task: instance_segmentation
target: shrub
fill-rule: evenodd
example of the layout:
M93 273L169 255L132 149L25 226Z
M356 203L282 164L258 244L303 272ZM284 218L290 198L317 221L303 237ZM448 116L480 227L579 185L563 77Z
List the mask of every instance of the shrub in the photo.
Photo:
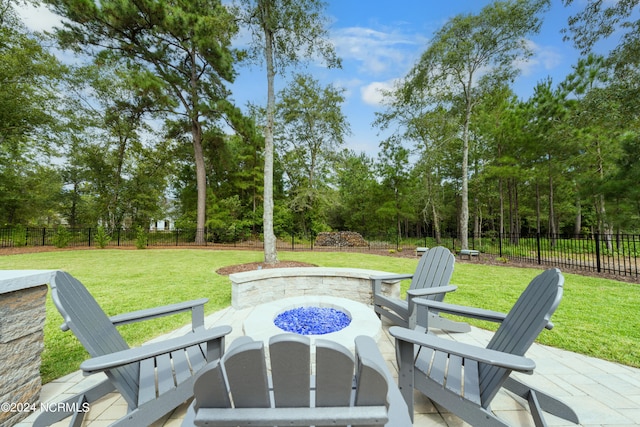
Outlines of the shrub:
M111 237L103 226L99 226L96 233L95 238L97 244L99 248L104 249L109 243L111 239Z
M65 227L59 226L53 238L53 242L55 247L59 248L63 248L67 247L71 240L72 236L69 230Z
M12 243L14 247L21 247L26 245L27 234L26 231L25 227L21 225L18 225L12 229Z
M145 249L147 245L147 241L148 239L146 230L142 227L138 225L136 232L136 240L135 244L137 249Z

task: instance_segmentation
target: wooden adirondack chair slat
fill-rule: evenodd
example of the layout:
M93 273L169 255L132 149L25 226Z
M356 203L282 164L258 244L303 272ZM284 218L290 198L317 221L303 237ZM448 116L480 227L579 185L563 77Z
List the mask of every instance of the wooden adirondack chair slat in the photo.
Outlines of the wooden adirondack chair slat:
M143 404L153 400L156 398L156 387L155 364L154 359L147 359L140 362L140 382L138 396L138 404Z
M267 368L265 360L265 354L262 342L257 342L242 345L227 352L223 359L224 369L228 383L234 406L238 408L269 408L271 405L269 394L269 387L267 377Z
M203 368L207 362L202 350L199 346L191 346L185 349L189 362L192 372L196 372Z
M464 380L463 362L463 358L452 354L449 358L447 369L447 376L446 387L454 393L458 394L462 394L462 384Z
M315 406L320 407L339 406L350 406L351 402L351 393L354 383L353 375L354 371L354 359L352 354L341 346L337 346L333 341L318 339L316 342L316 374L315 378L316 388Z
M172 362L169 354L164 354L155 358L156 362L156 368L157 384L158 394L160 395L168 392L175 387L174 375Z
M209 408L231 408L231 402L230 397L222 367L219 360L211 363L200 372L199 379L194 385L194 395L197 396L194 402L196 408L204 407Z
M274 340L270 343L269 349L271 364L271 372L273 385L274 403L276 407L310 407L310 379L311 373L310 356L308 339L298 334L288 339Z
M174 370L176 375L176 383L179 384L186 380L190 377L191 371L186 355L186 351L176 351L171 353L171 358L174 366Z

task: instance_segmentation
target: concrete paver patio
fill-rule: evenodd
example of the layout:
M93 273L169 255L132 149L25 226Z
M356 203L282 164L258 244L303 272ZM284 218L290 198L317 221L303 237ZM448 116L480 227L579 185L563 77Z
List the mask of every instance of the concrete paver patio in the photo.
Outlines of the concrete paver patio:
M544 390L561 399L574 409L579 416L582 427L603 426L609 427L640 426L640 370L550 347L534 344L526 355L538 364L534 376L522 375L521 379L528 384ZM504 390L493 401L492 409L498 416L511 425L525 427L534 426L526 403ZM421 394L416 393L415 426L468 426L456 416L433 404ZM85 422L84 426L97 427L106 426L126 414L126 405L116 392L93 404ZM41 401L60 401L87 387L89 383L96 381L96 376L86 378L78 371L45 385L41 393ZM242 323L252 309L236 310L230 307L206 317L206 327L225 324L232 325L233 331L227 338L227 344L243 334ZM383 335L378 343L391 371L396 373L394 342L388 331L388 324L383 324ZM472 328L472 332L465 334L443 334L454 340L485 346L493 332ZM180 426L188 405L187 403L153 425L155 426ZM545 413L545 418L549 426L575 425ZM22 427L31 426L37 413L16 425ZM180 335L185 333L186 327L173 332L168 335ZM68 425L68 419L55 425Z

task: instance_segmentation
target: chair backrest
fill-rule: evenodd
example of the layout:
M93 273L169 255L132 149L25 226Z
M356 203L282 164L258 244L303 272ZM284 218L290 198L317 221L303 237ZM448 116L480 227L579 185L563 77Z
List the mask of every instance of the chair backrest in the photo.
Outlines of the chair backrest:
M62 330L71 330L90 355L94 357L106 355L129 348L129 347L108 317L82 283L68 273L59 271L55 275L51 282L51 294L53 302L64 319L64 323L61 327ZM139 386L139 367L136 363L119 368L110 370L105 373L122 394L129 405L137 406L137 398Z
M417 267L411 283L409 289L419 289L449 285L453 273L455 257L447 248L440 246L428 249L422 256ZM428 296L427 299L442 301L446 293L440 293L432 296Z
M520 296L487 346L487 348L512 354L523 356L547 324L558 306L562 297L564 278L559 269L548 269L534 278ZM504 369L486 365L479 365L481 402L490 402L510 373Z
M343 346L330 340L315 339L315 360L311 356L311 340L306 336L291 334L280 334L271 338L269 344L269 358L266 357L263 341L248 340L238 345L232 344L221 360L210 363L195 381L194 389L196 410L203 408L228 408L230 412L235 408L307 408L365 406L386 406L388 386L384 372L365 355L356 355L355 359L351 352ZM274 421L269 413L264 412L257 425L264 425L265 420ZM353 395L354 367L357 380L355 395ZM245 419L246 425L254 425L255 420ZM315 381L312 381L312 368L315 362ZM271 372L272 396L270 392L269 372Z

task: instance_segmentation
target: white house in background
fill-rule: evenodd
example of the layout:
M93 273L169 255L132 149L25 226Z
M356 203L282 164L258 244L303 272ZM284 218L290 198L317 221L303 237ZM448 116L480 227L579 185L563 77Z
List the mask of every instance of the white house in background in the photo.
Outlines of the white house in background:
M175 222L171 220L167 219L163 219L165 220L160 220L152 222L150 225L150 231L173 231L175 228Z
M150 221L149 228L150 231L172 231L176 229L175 224L176 222L174 213L177 211L177 202L175 198L169 197L165 197L162 203L162 215L166 217L163 219L153 219Z

